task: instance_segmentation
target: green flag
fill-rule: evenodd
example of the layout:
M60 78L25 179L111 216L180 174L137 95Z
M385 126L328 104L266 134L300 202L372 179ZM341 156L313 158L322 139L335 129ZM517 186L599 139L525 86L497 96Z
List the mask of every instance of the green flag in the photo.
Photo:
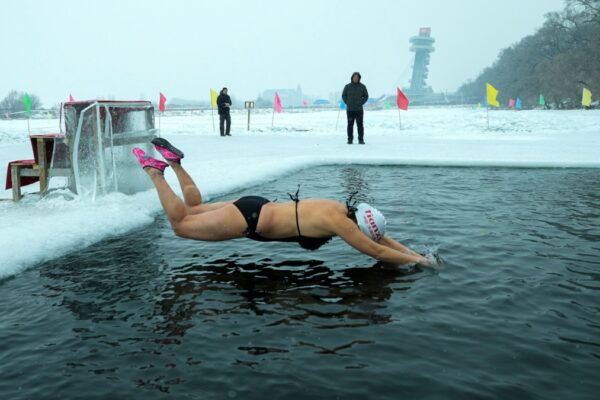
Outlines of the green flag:
M31 100L28 94L26 93L25 92L23 99L25 109L26 113L31 114Z
M544 106L545 106L545 99L543 95L541 93L539 96L539 105Z
M387 102L386 100L385 107L387 109L389 109L391 107L389 99Z

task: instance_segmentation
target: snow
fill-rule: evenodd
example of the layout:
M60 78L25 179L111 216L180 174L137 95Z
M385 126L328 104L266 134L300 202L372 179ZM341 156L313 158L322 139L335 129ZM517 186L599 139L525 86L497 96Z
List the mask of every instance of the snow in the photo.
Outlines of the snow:
M490 111L490 129L486 130L486 113L484 109L456 108L415 108L402 113L402 130L398 129L398 110L365 111L365 146L345 144L345 114L339 114L339 125L336 130L338 110L309 110L287 111L275 115L275 127L271 128L271 111L253 110L250 133L245 130L247 114L242 110L233 112L233 136L223 138L213 131L211 111L185 115L162 117L161 134L186 152L184 164L196 181L207 199L279 177L315 165L357 163L362 164L536 167L600 167L600 111ZM94 200L80 197L70 201L56 195L41 199L36 195L28 195L20 202L0 201L0 278L10 276L38 263L75 251L112 235L128 232L152 222L161 209L155 192L150 191L130 196L114 193ZM0 165L6 166L7 161L32 157L25 121L0 121ZM57 132L58 120L31 120L31 133ZM166 176L179 192L174 174L169 171ZM2 191L0 197L10 199L11 191ZM35 184L25 188L30 192L38 189ZM218 117L215 113L214 120L218 132Z

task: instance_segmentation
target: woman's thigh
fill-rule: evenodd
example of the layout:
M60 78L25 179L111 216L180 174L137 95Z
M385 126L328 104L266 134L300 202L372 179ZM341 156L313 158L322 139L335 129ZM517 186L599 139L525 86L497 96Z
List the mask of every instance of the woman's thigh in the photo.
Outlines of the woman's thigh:
M221 208L225 207L233 203L233 201L228 201L226 202L205 203L189 207L187 207L187 212L192 215L205 213L206 212L217 210Z
M247 228L247 224L244 218L236 207L230 203L219 208L210 211L206 211L199 214L191 215L186 216L174 229L177 235L183 237L191 239L209 241L220 241L243 237L244 233Z

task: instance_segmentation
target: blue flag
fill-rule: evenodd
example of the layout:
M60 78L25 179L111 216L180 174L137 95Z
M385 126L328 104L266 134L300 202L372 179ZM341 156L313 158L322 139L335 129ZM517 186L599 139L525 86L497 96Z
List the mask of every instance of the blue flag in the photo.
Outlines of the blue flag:
M347 108L345 102L342 100L340 100L339 107L340 105L340 109L345 109Z
M522 100L519 98L517 98L516 103L516 108L518 109L522 109Z

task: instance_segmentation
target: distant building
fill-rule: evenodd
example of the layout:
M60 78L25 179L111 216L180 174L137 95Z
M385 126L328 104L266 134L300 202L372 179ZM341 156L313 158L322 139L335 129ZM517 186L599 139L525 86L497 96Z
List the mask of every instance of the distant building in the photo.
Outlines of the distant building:
M431 36L431 28L427 27L419 28L419 35L410 38L410 51L415 53L415 55L410 86L406 91L410 94L417 95L425 95L433 92L431 87L427 86L426 80L428 77L430 57L430 53L434 51L433 43L436 41Z
M296 89L270 89L266 90L261 94L257 100L258 106L264 106L273 105L274 98L276 93L278 93L282 103L283 107L299 107L303 105L303 95L302 90L299 84Z
M312 104L313 106L322 107L326 107L331 105L332 104L329 100L325 99L316 99Z
M460 104L462 101L459 95L444 93L436 93L427 83L428 75L429 71L430 55L435 49L433 45L435 41L431 36L431 28L427 27L423 27L419 29L419 34L410 38L410 51L415 53L411 79L409 87L404 87L403 90L409 99L411 105L455 104ZM395 95L387 99L393 105L395 101Z

